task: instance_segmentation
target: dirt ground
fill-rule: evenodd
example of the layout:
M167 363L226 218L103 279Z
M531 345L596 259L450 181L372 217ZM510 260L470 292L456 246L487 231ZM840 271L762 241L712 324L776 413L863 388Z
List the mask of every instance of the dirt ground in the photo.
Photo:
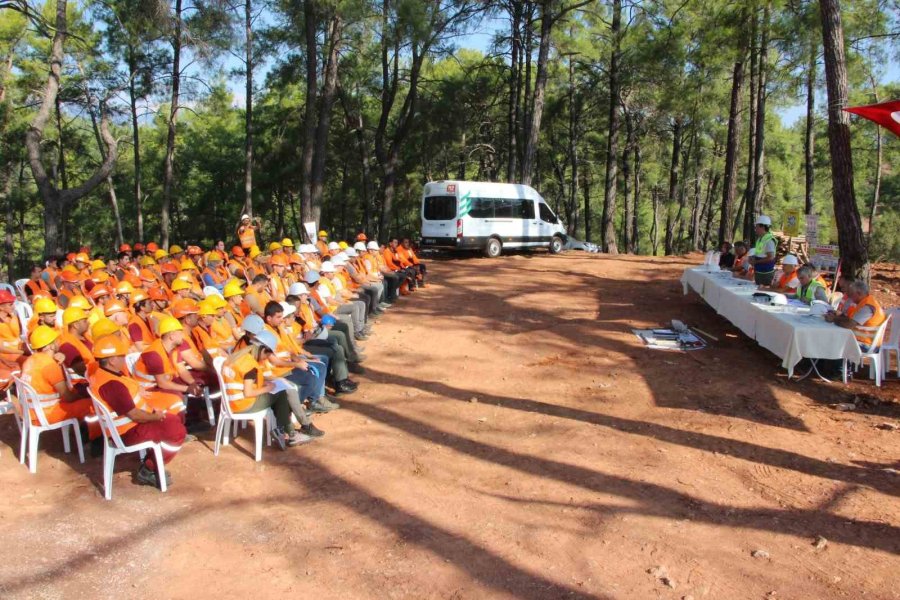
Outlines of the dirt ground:
M375 326L360 391L342 401L343 409L316 419L327 435L317 443L283 452L267 448L261 463L253 462L251 436L245 434L214 458L210 433L186 447L170 467L176 482L167 494L131 483L135 458L119 458L112 502L102 500L99 459L84 464L62 453L58 433L42 437L38 474L33 476L13 457L19 441L12 416L0 418L0 536L5 558L0 564L0 598L280 598L568 598L759 599L900 598L900 430L900 384L894 375L878 393L867 380L845 386L787 381L776 357L751 342L694 296L681 295L681 269L701 260L537 254L430 262L433 285L403 300ZM632 327L663 325L676 317L721 339L702 352L668 353L644 349L630 331ZM857 398L859 410L841 413L830 405Z

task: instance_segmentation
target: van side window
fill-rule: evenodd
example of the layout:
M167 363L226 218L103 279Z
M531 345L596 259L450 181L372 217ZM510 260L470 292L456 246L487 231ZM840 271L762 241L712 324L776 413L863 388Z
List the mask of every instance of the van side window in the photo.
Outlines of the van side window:
M431 196L425 198L423 214L425 220L435 221L455 219L457 210L457 201L455 196Z
M521 199L520 212L518 217L524 219L535 219L534 201L530 199Z
M543 203L539 204L540 217L542 221L554 224L558 222L556 217L547 205Z
M495 199L495 218L517 218L515 207L516 199Z
M493 218L495 214L495 210L494 199L488 198L471 198L471 207L468 215L472 218Z

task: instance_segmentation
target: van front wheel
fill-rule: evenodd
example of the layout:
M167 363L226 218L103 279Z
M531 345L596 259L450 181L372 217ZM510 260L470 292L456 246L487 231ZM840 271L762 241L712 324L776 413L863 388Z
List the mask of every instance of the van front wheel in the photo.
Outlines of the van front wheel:
M555 235L550 242L549 250L551 254L558 254L563 250L564 244L561 238Z
M489 258L495 258L501 255L502 247L501 242L495 238L490 238L487 242L484 251L484 255Z

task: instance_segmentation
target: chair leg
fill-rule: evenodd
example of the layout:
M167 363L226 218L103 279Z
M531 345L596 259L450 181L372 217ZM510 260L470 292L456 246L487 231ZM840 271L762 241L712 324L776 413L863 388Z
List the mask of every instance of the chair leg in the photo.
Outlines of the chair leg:
M72 425L74 433L75 441L80 463L84 464L84 455L83 444L81 436L81 432L77 422Z
M223 438L227 439L228 418L223 413L220 417L217 427L214 448L214 455L218 456L221 444L223 443Z
M33 428L29 435L28 442L28 448L29 470L32 474L36 473L37 465L37 456L40 430L36 428Z
M23 423L22 427L20 429L20 447L19 460L20 464L24 465L25 461L27 445L29 434L30 427L27 423Z
M69 434L69 430L68 426L63 426L61 429L63 439L63 443L64 451L67 454L71 452L71 447Z
M159 482L161 492L167 492L167 486L165 474L165 468L163 459L162 448L157 444L153 449L155 457L155 461L157 468L157 475Z
M114 466L117 453L110 449L106 440L104 440L104 463L103 470L104 492L104 496L106 500L111 500L112 494L112 489Z
M208 417L209 422L211 426L215 426L215 417L212 402L210 396L208 387L203 387L203 396L206 404Z
M847 359L843 359L842 364L842 379L844 384L848 384L848 361Z
M263 431L265 427L265 417L254 420L255 440L255 459L257 462L261 461L262 455L262 451Z

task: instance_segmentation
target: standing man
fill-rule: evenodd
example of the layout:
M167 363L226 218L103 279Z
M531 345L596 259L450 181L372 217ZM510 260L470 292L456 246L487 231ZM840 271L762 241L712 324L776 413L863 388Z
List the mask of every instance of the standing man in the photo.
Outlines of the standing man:
M254 220L247 214L241 215L241 221L237 228L236 233L243 251L248 252L250 248L257 245L256 236L256 232L261 226L261 220L257 216Z
M757 285L770 286L774 278L776 262L776 243L774 235L770 232L771 226L771 218L762 214L756 219L755 230L757 237L753 255L749 260L754 269L754 280Z

